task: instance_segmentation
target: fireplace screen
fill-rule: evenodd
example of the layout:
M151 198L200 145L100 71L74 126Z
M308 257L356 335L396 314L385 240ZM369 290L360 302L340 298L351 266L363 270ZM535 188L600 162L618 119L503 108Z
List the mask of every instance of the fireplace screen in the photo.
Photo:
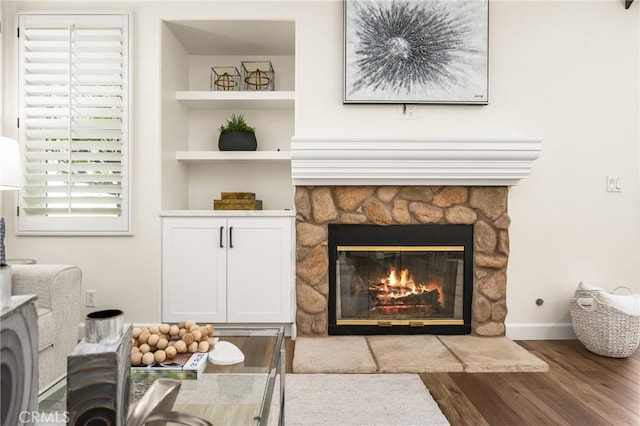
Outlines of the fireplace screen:
M467 328L470 305L469 267L465 261L469 261L472 240L470 230L461 233L466 237L454 244L455 237L438 238L445 230L441 224L439 229L424 225L393 228L362 225L330 225L330 319L329 334L340 334L435 333L464 334ZM449 229L456 234L460 234L460 227Z

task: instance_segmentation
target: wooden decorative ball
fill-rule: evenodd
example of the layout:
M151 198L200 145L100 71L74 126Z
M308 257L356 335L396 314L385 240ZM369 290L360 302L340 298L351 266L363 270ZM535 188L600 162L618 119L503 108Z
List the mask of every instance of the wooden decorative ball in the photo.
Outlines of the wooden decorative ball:
M183 341L188 345L190 345L193 341L194 343L194 337L192 333L188 332L189 333L185 333L182 337L182 341Z
M175 347L174 346L170 346L166 348L165 352L168 359L173 359L177 355L177 351Z
M175 343L175 347L178 353L185 353L187 350L187 346L185 342L181 340Z
M131 354L131 365L136 366L140 364L142 362L143 354L139 352L137 352Z
M173 359L180 353L208 352L214 348L213 332L214 328L212 324L200 325L195 321L183 321L178 324L169 325L165 323L151 327L136 327L132 329L131 366L144 365L150 365L154 363L160 363L168 359Z
M148 339L147 342L150 346L156 346L159 340L160 340L160 336L157 334L151 334Z
M148 339L150 336L151 335L149 331L147 330L143 330L140 334L138 338L138 341L140 344L147 343Z
M157 350L154 354L154 358L156 363L160 363L165 361L167 357L165 351L161 350Z
M168 341L166 338L162 337L163 338L160 338L156 345L156 348L160 350L163 350L168 347Z
M198 349L197 351L202 353L207 352L209 351L210 347L209 343L206 341L200 341L198 345Z
M154 353L148 352L142 356L142 363L145 365L150 365L154 363L155 359Z

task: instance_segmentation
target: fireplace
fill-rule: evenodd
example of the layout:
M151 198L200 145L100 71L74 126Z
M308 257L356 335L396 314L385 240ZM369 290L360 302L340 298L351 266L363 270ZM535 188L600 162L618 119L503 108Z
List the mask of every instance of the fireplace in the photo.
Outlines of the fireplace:
M469 225L472 229L473 266L464 265L464 274L472 273L472 291L464 292L463 298L471 298L470 315L471 333L478 336L501 336L505 334L507 265L510 248L509 237L510 218L507 207L508 188L526 178L542 149L542 139L529 137L445 138L359 138L296 136L291 140L291 157L292 179L295 186L296 232L296 332L301 335L323 336L329 334L330 310L330 267L328 238L329 228L334 225L376 226L383 228L398 226L410 229L417 225ZM404 255L382 248L375 256L401 257ZM463 325L445 324L452 327L466 327L469 320L463 307ZM420 326L415 320L415 328L436 326L434 318L430 324ZM416 273L411 271L414 281L424 279ZM416 245L428 247L435 244L422 242ZM459 320L454 313L447 321ZM364 254L353 252L352 259ZM390 247L385 241L381 246Z
M504 320L507 314L506 297L506 273L509 250L508 230L510 221L507 211L507 187L438 186L321 186L305 187L297 186L295 199L297 212L296 229L296 298L297 302L296 325L300 335L328 335L330 322L334 322L335 309L330 308L332 293L329 278L338 258L337 250L330 250L329 233L336 226L352 226L358 229L390 230L391 235L407 232L410 239L418 235L415 229L423 229L435 236L400 244L394 240L375 240L364 243L340 242L345 246L369 245L382 247L377 253L372 251L368 256L408 258L409 250L399 252L388 248L400 245L424 247L421 251L428 252L431 246L467 246L464 241L440 239L451 229L462 225L472 230L472 243L462 258L472 257L472 266L463 263L465 275L470 273L472 290L464 292L463 298L471 298L470 315L471 333L480 336L504 336ZM469 316L465 316L463 308L463 324L445 324L439 328L435 318L421 326L419 322L391 325L392 331L443 333L464 333L469 322ZM415 281L424 281L428 278L410 270ZM351 259L363 257L365 253L352 250ZM423 253L423 262L435 262ZM446 256L455 256L454 250L448 250ZM455 315L446 321L458 320ZM374 329L379 327L375 318Z
M328 335L365 334L469 334L471 330L471 311L473 271L473 228L469 225L393 225L387 226L330 224L328 228L329 275L328 326Z

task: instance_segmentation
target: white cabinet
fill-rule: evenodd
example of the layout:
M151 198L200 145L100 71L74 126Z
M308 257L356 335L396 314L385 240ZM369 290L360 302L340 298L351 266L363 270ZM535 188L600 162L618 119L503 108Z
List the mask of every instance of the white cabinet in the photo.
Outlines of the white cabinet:
M293 321L293 266L294 262L293 245L293 216L241 217L192 216L188 217L163 217L162 320L172 322L190 319L203 322L230 323L288 323Z

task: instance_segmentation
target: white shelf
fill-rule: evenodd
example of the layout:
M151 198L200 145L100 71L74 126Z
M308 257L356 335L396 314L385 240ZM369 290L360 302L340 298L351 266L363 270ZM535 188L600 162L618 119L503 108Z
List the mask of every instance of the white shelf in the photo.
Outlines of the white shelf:
M178 161L195 162L215 162L238 161L259 161L282 162L289 162L291 159L291 151L176 151L176 158Z
M193 109L207 109L216 108L220 109L255 108L271 108L294 109L295 91L238 91L234 92L230 91L176 91L176 100Z

